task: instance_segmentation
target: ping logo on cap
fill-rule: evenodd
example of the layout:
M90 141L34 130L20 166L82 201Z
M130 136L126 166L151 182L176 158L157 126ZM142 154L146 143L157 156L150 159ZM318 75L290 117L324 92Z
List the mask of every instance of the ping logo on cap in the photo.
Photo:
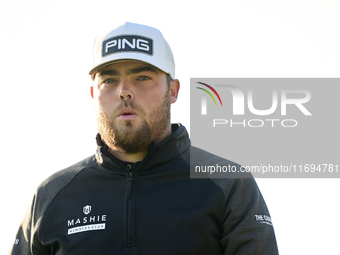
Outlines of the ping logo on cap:
M136 35L123 35L119 36L116 36L108 39L103 42L102 49L102 57L104 57L108 55L120 52L139 52L144 53L149 55L153 55L153 43L152 39Z

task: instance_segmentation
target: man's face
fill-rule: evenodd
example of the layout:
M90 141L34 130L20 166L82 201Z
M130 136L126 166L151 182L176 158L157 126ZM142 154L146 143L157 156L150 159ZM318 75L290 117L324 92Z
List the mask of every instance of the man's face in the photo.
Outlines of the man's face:
M158 69L144 62L132 61L122 61L107 66L99 70L96 74L91 92L95 102L98 129L104 142L113 150L129 154L134 154L146 150L151 142L161 140L170 133L170 104L175 101L169 88L165 73Z

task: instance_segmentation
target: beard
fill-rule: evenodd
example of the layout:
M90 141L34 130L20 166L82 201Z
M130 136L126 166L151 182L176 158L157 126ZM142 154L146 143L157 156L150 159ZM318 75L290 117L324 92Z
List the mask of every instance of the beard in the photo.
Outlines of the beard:
M130 100L124 101L114 110L110 114L105 114L99 106L97 113L97 126L102 139L108 147L112 150L123 152L129 154L133 154L147 150L147 149L151 143L160 139L164 132L168 127L170 123L170 96L168 92L164 97L163 102L158 108L151 113L147 121L145 113L140 107L136 105ZM138 125L133 125L133 121L125 121L118 127L115 120L121 110L126 107L128 107L134 110L142 120L142 123Z

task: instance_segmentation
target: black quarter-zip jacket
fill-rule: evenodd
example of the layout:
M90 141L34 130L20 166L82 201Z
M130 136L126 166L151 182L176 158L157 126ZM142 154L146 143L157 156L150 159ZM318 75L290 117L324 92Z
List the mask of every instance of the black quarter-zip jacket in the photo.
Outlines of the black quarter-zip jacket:
M154 143L150 145L147 156L140 163L124 163L109 155L105 145L98 140L98 146L96 154L66 169L56 173L43 182L38 188L31 206L20 227L14 244L9 254L18 255L41 255L45 254L68 255L90 254L139 255L217 255L224 254L233 255L278 254L274 231L265 202L253 178L208 178L190 178L190 158L193 157L191 164L201 165L203 161L217 162L238 165L191 146L186 129L181 125L173 124L172 134L160 143Z

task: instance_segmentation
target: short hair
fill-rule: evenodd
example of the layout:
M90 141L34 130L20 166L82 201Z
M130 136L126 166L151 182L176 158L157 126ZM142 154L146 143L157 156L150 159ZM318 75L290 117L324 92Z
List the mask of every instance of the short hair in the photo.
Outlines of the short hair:
M173 79L171 78L170 74L166 73L166 78L168 86L169 89L170 85L170 84Z

